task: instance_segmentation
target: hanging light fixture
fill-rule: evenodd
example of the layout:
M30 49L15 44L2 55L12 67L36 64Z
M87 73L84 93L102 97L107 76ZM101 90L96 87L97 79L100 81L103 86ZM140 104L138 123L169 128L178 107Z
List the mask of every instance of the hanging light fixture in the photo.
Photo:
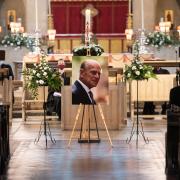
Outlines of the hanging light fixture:
M0 25L0 34L2 31L2 27Z

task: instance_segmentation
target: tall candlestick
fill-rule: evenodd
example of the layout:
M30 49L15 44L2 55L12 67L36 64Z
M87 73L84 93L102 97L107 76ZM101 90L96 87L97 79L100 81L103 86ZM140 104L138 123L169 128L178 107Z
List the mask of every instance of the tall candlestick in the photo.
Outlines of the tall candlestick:
M129 14L131 14L131 0L129 0L129 8L128 11L129 9Z
M35 0L35 23L36 25L35 30L38 30L38 7L37 0Z
M144 30L144 0L141 0L141 19L142 23L141 21L142 25L141 23L142 27L142 30Z
M48 7L49 15L51 15L51 0L48 0Z

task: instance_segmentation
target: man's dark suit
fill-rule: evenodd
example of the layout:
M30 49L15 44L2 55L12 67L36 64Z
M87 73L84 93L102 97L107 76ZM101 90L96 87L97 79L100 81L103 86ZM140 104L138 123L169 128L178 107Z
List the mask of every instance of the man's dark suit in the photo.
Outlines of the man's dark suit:
M92 104L92 103L87 93L80 83L77 81L76 80L72 87L72 104L81 104L79 103L86 104Z
M179 86L172 88L170 92L170 104L173 104L177 106L180 106L180 86Z

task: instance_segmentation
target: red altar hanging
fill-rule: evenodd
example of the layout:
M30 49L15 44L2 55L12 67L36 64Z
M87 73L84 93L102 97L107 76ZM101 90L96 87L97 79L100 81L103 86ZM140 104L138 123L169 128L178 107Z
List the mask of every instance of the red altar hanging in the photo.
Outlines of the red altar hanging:
M57 34L80 34L84 33L85 29L84 27L85 22L85 18L81 13L82 9L84 9L88 4L92 4L94 8L98 9L98 15L93 18L93 27L92 32L95 34L119 34L124 33L126 26L126 22L128 11L128 1L126 0L102 0L90 1L80 0L62 1L54 0L52 1L51 2L51 8L53 16L54 24L54 26L57 32Z

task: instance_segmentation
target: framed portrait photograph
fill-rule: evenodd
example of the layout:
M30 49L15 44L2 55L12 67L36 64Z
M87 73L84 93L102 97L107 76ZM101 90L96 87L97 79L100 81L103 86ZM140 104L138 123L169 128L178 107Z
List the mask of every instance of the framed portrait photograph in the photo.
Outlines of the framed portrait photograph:
M164 13L165 19L165 21L170 21L171 23L172 24L173 24L174 18L174 14L173 10L165 10L165 15Z
M8 10L7 13L7 25L10 26L10 22L16 22L16 11L14 10Z
M108 57L98 56L73 56L72 61L72 104L88 104L107 103L107 105L109 101L109 97L108 93L109 91L108 78Z

